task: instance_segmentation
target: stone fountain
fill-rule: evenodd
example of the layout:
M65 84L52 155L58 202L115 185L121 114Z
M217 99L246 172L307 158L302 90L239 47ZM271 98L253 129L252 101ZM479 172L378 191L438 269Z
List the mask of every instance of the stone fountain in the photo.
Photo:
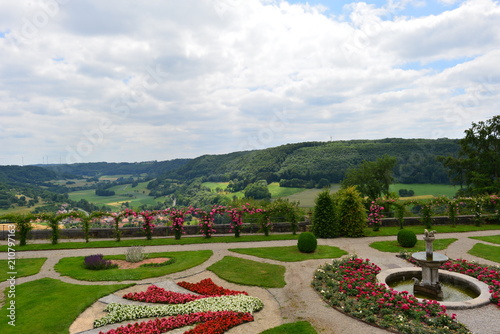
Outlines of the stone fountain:
M486 305L490 303L490 294L488 285L472 277L454 272L443 270L439 273L438 269L442 264L448 260L447 256L433 252L434 231L430 231L425 230L424 237L426 244L426 251L422 252L414 253L412 257L416 260L421 268L410 267L406 268L393 268L382 271L377 275L377 280L389 287L395 286L401 284L405 286L401 291L409 291L413 286L413 295L422 296L418 298L438 300L440 304L447 307L447 309L466 309L478 307ZM420 282L416 277L421 278Z
M442 254L436 253L433 250L433 241L435 240L434 231L429 231L425 230L423 239L426 243L426 252L418 252L413 254L412 258L417 261L418 265L422 268L422 278L420 282L417 278L412 279L415 281L414 286L414 293L418 293L429 297L436 300L443 300L443 295L442 288L439 282L439 276L438 269L444 262L448 261L448 257Z

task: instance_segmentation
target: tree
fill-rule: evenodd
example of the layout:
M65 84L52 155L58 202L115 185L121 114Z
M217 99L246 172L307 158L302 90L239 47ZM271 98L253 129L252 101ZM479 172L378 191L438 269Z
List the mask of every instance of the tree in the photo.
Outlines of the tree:
M328 190L323 190L318 196L315 201L314 213L313 214L311 230L318 238L330 238L339 236L339 227L335 215L335 207L334 202L332 196Z
M249 185L245 188L244 194L246 198L260 199L264 199L267 200L271 199L271 194L266 184L263 184L260 180L259 182L253 183Z
M496 116L484 122L472 123L472 127L465 131L465 137L459 141L460 149L457 157L440 157L440 161L448 168L453 182L468 186L465 192L469 195L491 194L500 192L500 116Z
M352 186L339 190L337 195L338 197L337 201L338 215L340 222L340 230L343 235L349 237L362 237L364 233L364 228L366 225L367 217L363 199L359 191L356 190L356 187Z
M344 179L341 184L343 189L353 186L357 186L357 190L361 193L362 196L366 196L372 200L380 197L383 195L389 195L389 187L393 180L393 170L397 161L395 157L384 155L384 156L374 161L363 161L359 166L348 170Z

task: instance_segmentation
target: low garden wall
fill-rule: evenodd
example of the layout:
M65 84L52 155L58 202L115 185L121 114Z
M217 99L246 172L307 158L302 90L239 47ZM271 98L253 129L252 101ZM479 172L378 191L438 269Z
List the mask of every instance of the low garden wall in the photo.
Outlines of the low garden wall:
M114 228L93 228L89 229L89 239L110 238L114 238ZM74 229L59 229L61 239L84 239L83 229ZM122 238L133 237L144 237L143 227L124 227L120 229ZM52 229L43 229L41 230L31 230L28 234L28 239L50 239L52 235ZM174 236L171 227L163 226L154 227L153 233L153 237L166 236ZM290 223L285 222L283 223L274 223L271 232L281 233L288 232L292 232ZM231 229L229 224L215 224L214 227L216 231L216 234L234 234L229 230ZM259 232L260 228L259 224L243 224L242 233L255 233ZM200 235L200 227L196 225L185 225L184 230L186 235ZM309 223L305 222L300 222L298 225L298 232L306 231L308 227ZM5 230L5 236L3 232L1 239L5 239L7 233Z
M89 235L90 239L109 238L114 238L114 228L90 228ZM84 234L82 229L75 228L73 229L59 229L61 239L84 239ZM143 237L144 233L142 227L120 227L121 237ZM48 228L46 229L39 229L28 232L28 239L50 239L52 235L52 230ZM286 222L272 223L271 232L280 233L291 232L291 224ZM153 236L157 237L162 236L173 236L172 228L165 226L156 226L153 231ZM457 216L456 224L475 224L474 215ZM231 229L229 224L215 224L216 234L232 234ZM257 224L243 224L242 233L258 233L261 227ZM421 217L406 217L404 220L404 226L411 226L422 225ZM184 230L186 235L200 235L200 227L196 225L185 225ZM437 216L432 217L433 225L443 225L450 224L449 220L447 216ZM383 218L381 226L399 226L399 220L395 218ZM310 221L298 222L298 228L297 232L309 231ZM498 220L494 220L492 216L485 216L484 224L495 223L499 223ZM0 232L0 240L6 240L8 232L5 229Z

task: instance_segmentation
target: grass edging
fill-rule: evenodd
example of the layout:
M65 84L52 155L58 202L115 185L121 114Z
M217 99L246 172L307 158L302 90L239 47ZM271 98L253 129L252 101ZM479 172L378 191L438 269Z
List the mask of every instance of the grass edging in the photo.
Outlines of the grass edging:
M0 321L0 333L12 333L13 328L18 333L69 333L69 328L73 322L80 314L97 300L116 291L130 286L134 284L96 285L77 285L50 278L44 278L20 284L16 286L16 309L15 328L8 324L7 309L7 304L2 307L0 311L0 317L6 320Z
M248 248L239 248L230 249L228 250L236 253L249 255L278 261L289 262L295 262L314 259L337 258L349 253L335 246L319 245L314 253L303 253L298 250L297 246L270 247Z
M32 244L28 244L24 246L16 246L17 251L52 250L74 249L97 248L110 248L119 247L142 246L177 245L195 244L218 243L256 242L265 241L288 240L297 240L299 235L285 234L272 234L268 236L262 235L243 235L237 238L233 236L213 236L207 239L201 236L191 237L184 237L177 241L172 237L157 237L147 241L145 238L135 239L123 239L119 242L112 240L102 240L86 242L64 241L54 245L48 243ZM0 248L0 252L7 252L7 246L3 245Z
M213 255L213 251L209 250L201 250L199 251L167 252L155 253L149 253L148 257L152 258L156 257L175 258L175 262L166 266L150 267L140 267L132 269L121 269L117 268L100 270L92 270L84 268L83 264L84 260L84 256L76 257L70 257L62 258L53 268L63 276L67 276L78 280L89 281L113 281L136 280L162 276L181 271L197 266L209 259ZM125 255L109 255L104 258L109 259L125 260Z
M226 281L238 284L252 286L257 286L267 288L283 288L286 284L284 277L286 269L284 266L259 262L230 256L226 256L219 261L206 268L213 272L218 276Z
M391 252L396 253L401 251L414 252L418 252L425 251L426 247L424 240L418 240L415 246L410 248L406 248L399 245L398 241L394 240L388 241L379 241L373 242L369 244L370 247L383 252ZM458 240L459 239L453 238L446 238L442 239L436 239L433 243L433 250L441 250L446 249L449 245Z
M489 245L481 243L476 243L467 253L487 260L489 260L495 262L500 263L500 246Z
M0 272L0 283L10 278L11 275L7 274L9 272L16 272L16 278L24 277L34 275L38 273L45 262L48 258L24 258L26 259L4 260L0 260L0 268L5 269ZM14 263L11 262L14 261Z

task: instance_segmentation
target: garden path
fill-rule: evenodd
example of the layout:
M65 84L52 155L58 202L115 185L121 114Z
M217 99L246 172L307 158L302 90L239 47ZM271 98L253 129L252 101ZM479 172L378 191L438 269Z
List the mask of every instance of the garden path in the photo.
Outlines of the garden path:
M146 253L174 251L212 250L215 254L204 263L188 270L164 276L137 281L123 281L119 283L148 284L180 280L196 281L210 276L216 283L232 289L246 290L252 295L263 299L266 311L256 317L256 321L231 329L228 334L256 334L285 322L304 320L308 321L322 334L337 334L368 333L381 334L389 332L372 327L338 312L327 306L310 286L314 271L328 260L311 260L299 262L282 262L258 258L229 251L230 248L271 247L297 245L295 240L253 242L233 244L226 243L197 244L173 246L146 246ZM253 287L243 287L223 281L205 268L218 261L227 255L283 265L286 269L285 279L287 283L284 288L265 289ZM75 284L86 284L97 285L114 284L118 282L93 282L81 281L62 276L54 270L54 265L63 257L84 256L100 253L107 255L125 254L127 247L114 248L34 251L17 251L17 258L32 258L47 257L46 261L38 274L17 279L17 284L48 277ZM362 258L367 258L382 268L382 270L409 266L407 262L390 253L381 252L369 247L370 242L378 241L395 240L391 237L386 237L319 239L318 244L323 245L336 246ZM459 321L465 324L476 334L499 334L500 323L499 308L490 304L480 308L468 310L454 310L449 313L456 313ZM499 235L499 230L471 232L438 234L436 238L457 238L458 240L442 252L452 259L461 258L491 265L498 265L498 263L475 257L466 252L478 241L467 237L474 236ZM73 326L71 333L78 333L88 328ZM78 321L90 323L84 312ZM0 282L0 292L8 286L8 282Z

